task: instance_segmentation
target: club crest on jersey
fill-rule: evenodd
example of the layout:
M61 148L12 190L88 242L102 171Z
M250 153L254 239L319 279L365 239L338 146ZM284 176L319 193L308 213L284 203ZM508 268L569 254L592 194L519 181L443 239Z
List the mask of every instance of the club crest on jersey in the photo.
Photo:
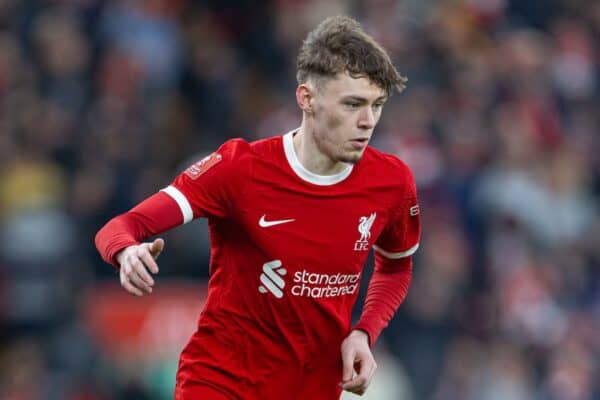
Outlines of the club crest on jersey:
M199 161L195 163L186 169L185 174L189 176L192 179L196 179L216 164L222 160L222 156L215 152L205 157Z
M369 240L371 236L371 232L370 231L376 217L376 213L374 212L369 216L361 216L359 219L358 230L360 234L360 238L355 242L354 249L356 251L369 251Z

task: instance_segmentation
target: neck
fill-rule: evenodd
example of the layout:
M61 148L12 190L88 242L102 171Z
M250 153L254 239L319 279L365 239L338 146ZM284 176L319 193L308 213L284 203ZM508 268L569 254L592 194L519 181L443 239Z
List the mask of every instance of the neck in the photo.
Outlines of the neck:
M315 174L322 175L334 175L341 172L348 167L348 164L331 158L320 150L314 138L314 132L303 121L302 125L294 135L293 140L294 148L297 158L304 168Z

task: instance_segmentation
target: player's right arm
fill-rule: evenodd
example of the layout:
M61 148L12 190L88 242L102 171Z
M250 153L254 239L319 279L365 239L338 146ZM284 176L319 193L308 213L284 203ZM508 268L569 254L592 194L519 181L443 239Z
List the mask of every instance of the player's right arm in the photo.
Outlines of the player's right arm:
M103 259L119 269L121 286L133 295L141 296L145 293L151 293L154 281L150 273L158 274L158 266L155 260L164 248L164 240L159 238L149 243L142 243L143 240L168 230L184 222L178 203L166 193L161 191L143 201L131 210L112 219L97 233L95 240L96 246Z
M164 247L164 240L156 239L152 242L143 243L142 241L199 217L211 217L224 218L230 215L234 197L241 191L244 174L249 168L240 165L248 149L248 143L235 138L225 143L215 152L192 165L175 179L172 184L146 199L129 211L110 220L97 234L95 240L96 246L103 259L119 269L121 284L128 292L140 296L146 293L151 293L154 281L150 273L158 274L158 266L155 261Z

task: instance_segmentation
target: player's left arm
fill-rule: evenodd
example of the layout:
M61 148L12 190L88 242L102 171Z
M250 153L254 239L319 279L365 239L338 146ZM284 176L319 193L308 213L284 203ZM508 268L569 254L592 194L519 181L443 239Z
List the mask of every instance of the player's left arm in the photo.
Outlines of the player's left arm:
M401 175L402 183L398 189L399 197L391 211L384 228L376 240L373 247L375 251L375 265L374 272L369 283L361 317L354 329L360 329L368 333L371 347L376 342L382 330L386 327L400 305L407 295L412 276L412 256L418 250L421 232L420 215L415 181L411 171L406 165L402 164Z
M369 342L372 347L383 330L387 326L399 307L405 299L408 292L412 277L412 256L407 256L397 259L390 259L376 251L375 254L375 266L373 275L369 283L361 317L354 329L359 329L367 333L369 337Z
M377 340L381 332L388 324L407 295L412 276L412 256L419 247L420 231L420 215L414 179L411 172L406 167L406 178L402 198L392 212L384 229L375 244L375 268L369 284L361 318L351 333L342 344L343 374L342 388L357 394L363 394L368 386L376 369L376 365L370 350Z
M364 394L370 383L377 367L370 348L375 342L381 332L387 325L407 295L412 275L412 262L411 255L400 259L389 259L377 252L375 252L375 269L367 290L367 295L360 320L348 337L343 341L341 347L343 367L342 389L360 395Z

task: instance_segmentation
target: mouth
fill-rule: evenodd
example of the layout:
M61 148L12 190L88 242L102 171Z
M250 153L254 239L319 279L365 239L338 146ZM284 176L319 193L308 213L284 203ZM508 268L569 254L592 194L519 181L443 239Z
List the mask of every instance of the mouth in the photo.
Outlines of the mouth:
M362 148L366 147L369 141L369 138L356 138L356 139L349 140L355 148Z

